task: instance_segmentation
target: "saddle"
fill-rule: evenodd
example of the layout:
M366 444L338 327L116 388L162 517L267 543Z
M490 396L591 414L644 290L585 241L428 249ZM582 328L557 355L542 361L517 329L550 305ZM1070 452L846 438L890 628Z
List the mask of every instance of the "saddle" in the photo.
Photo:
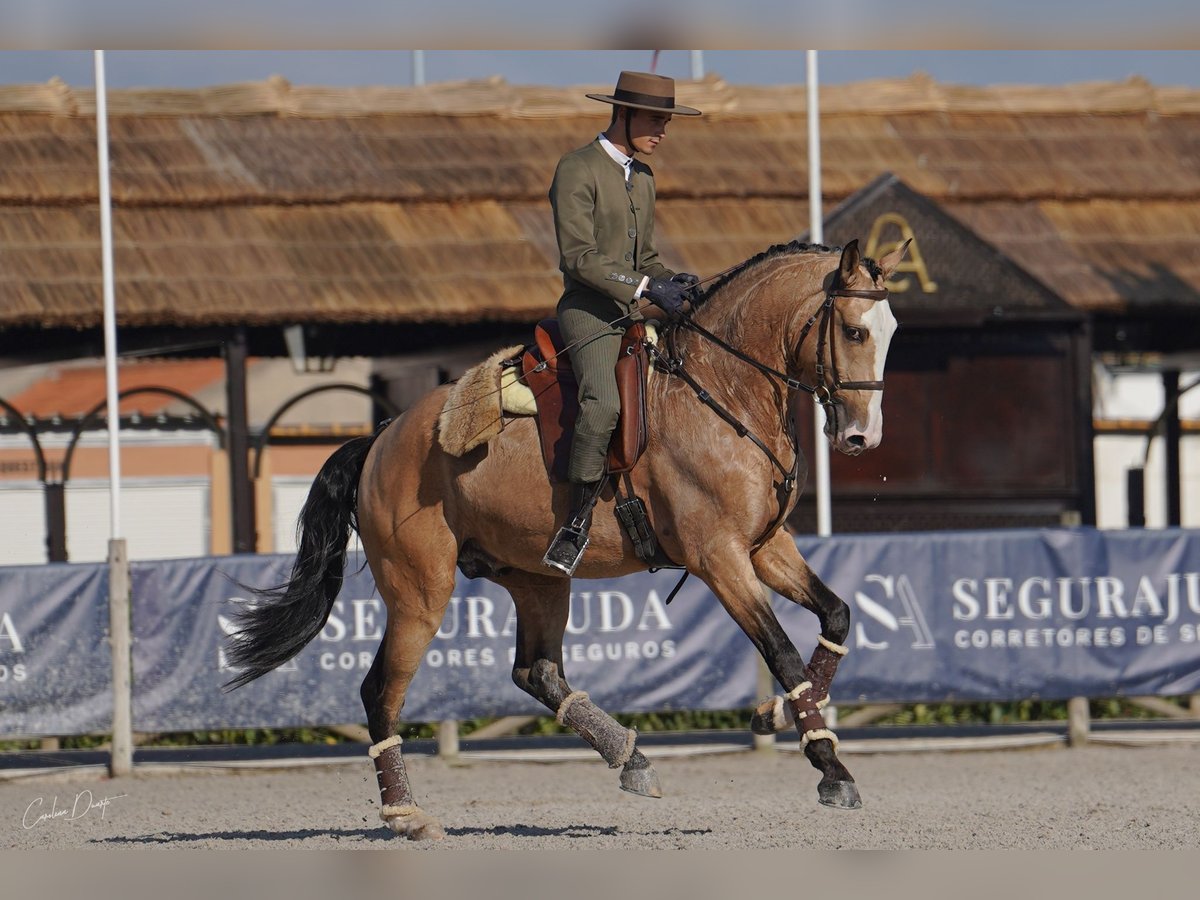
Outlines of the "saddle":
M521 360L522 377L536 398L536 418L544 462L551 481L567 483L570 450L578 409L578 385L556 318L546 318L535 327L535 343L524 351ZM621 412L609 447L607 461L609 474L621 474L631 470L647 446L648 430L645 390L649 366L645 345L646 329L643 323L635 322L625 331L615 371L621 404Z

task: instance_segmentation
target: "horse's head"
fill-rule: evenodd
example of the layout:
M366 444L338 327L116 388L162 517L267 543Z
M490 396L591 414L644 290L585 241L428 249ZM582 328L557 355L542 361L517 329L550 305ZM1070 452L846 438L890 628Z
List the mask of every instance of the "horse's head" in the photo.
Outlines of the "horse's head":
M816 396L826 411L825 433L833 449L852 456L877 446L882 438L882 398L884 367L890 343L897 326L883 286L907 251L907 241L877 262L862 259L856 239L843 248L838 269L827 278L825 301L807 343L810 349L802 354L804 371L816 388Z

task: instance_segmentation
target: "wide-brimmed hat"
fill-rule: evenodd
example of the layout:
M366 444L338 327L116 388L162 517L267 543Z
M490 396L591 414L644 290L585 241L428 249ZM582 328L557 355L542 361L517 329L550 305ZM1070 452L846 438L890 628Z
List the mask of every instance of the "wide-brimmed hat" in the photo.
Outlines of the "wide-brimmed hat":
M615 90L612 95L586 94L588 98L597 100L615 105L680 115L693 116L702 115L699 110L689 107L675 104L675 93L674 82L672 78L650 73L622 71L619 76Z

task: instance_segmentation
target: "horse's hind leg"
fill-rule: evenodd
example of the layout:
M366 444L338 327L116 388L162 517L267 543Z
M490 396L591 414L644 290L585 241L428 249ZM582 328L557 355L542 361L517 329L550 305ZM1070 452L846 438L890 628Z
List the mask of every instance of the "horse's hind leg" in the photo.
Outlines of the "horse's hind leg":
M783 687L801 739L801 746L811 764L823 774L817 790L822 805L850 809L861 808L861 800L852 776L836 756L837 738L824 722L809 670L772 610L769 599L761 584L756 565L752 566L746 556L729 547L708 557L707 571L701 574L730 614L755 645L775 678Z
M620 787L628 792L651 797L662 797L656 772L636 745L636 730L624 728L590 700L585 692L572 690L565 679L562 655L562 641L569 614L570 579L527 573L514 573L494 579L511 593L516 606L518 619L515 660L512 676L516 684L555 713L558 722L571 728L593 747L613 769L621 768Z
M368 755L374 761L380 793L381 817L390 830L414 840L441 839L445 835L440 823L416 804L403 760L400 737L395 733L407 689L440 624L455 584L454 557L427 549L428 558L414 564L413 557L389 558L373 566L377 586L387 607L387 625L382 642L360 690L372 742ZM452 535L447 537L452 554L454 546ZM437 542L429 542L427 548L437 547Z

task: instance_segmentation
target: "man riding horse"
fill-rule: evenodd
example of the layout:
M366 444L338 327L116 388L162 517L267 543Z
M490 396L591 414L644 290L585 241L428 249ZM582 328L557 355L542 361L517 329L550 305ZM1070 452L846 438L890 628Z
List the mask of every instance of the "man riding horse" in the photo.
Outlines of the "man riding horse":
M566 520L543 557L545 565L572 575L588 543L592 509L603 486L608 447L621 410L614 371L624 331L630 323L643 317L637 301L647 299L669 317L678 317L698 276L673 272L659 261L653 238L655 194L653 171L634 154L652 155L664 138L673 115L698 116L701 111L674 103L674 80L660 75L622 71L612 95L587 94L614 107L609 127L590 143L561 157L549 192L565 287L556 312L578 383L579 411L572 442L568 475L572 493Z
M480 442L455 450L443 444L443 428L461 407L456 385L439 386L393 421L340 447L321 468L301 512L297 555L287 584L257 592L262 602L244 608L228 649L236 687L266 675L294 657L320 634L338 601L351 533L356 532L388 616L379 647L360 688L379 790L380 816L392 831L415 840L443 837L442 824L417 804L397 731L406 695L459 587L458 576L489 579L511 595L517 619L511 669L512 682L587 741L620 776L620 788L643 797L662 797L658 775L629 730L568 681L562 643L570 617L572 578L617 578L648 566L616 515L597 517L587 558L588 515L606 478L607 444L617 416L614 368L622 325L639 314L643 297L671 317L681 312L694 276L674 275L656 257L652 233L653 185L649 169L631 157L655 149L672 114L697 112L675 104L670 79L624 72L613 95L595 97L616 107L604 136L561 160L551 193L565 276L559 327L570 344L582 407L569 473L574 495L566 531L545 555L543 549L557 526L558 489L546 478L537 423L529 414L502 418L499 391L486 389L473 401L497 427ZM821 714L850 634L850 608L811 570L782 524L794 508L806 469L793 424L799 398L811 394L827 409L825 436L833 448L852 456L871 449L882 439L883 368L896 325L885 286L906 252L904 244L877 261L861 256L856 240L837 250L795 241L773 246L715 278L676 334L676 349L645 396L647 451L626 486L639 495L666 556L703 581L758 651L781 690L752 713L750 729L767 734L795 726L804 756L821 774L817 800L837 809L858 809L862 799ZM807 663L772 610L773 593L814 612L822 629ZM504 348L477 372L478 384L501 386L512 348ZM451 680L445 692L464 689Z

